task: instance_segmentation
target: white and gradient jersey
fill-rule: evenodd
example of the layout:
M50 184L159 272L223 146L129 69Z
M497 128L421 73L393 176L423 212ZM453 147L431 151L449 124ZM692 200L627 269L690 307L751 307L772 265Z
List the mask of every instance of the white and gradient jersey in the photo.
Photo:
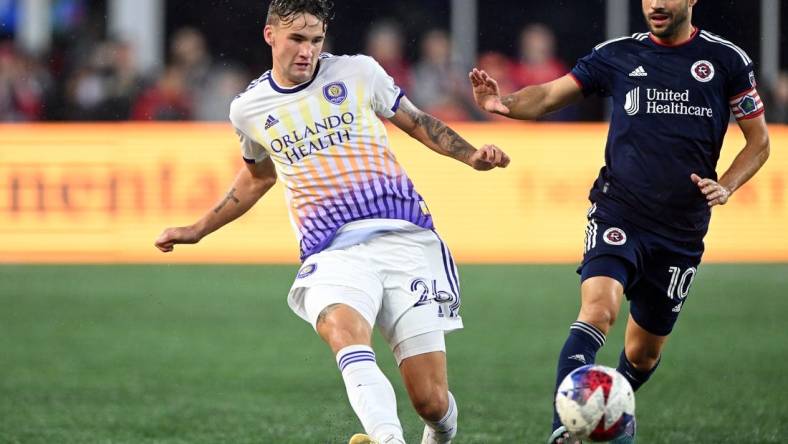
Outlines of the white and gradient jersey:
M270 157L286 190L285 196L294 230L299 241L302 260L329 247L340 228L351 222L374 219L404 221L426 229L433 229L432 219L425 203L390 150L386 129L378 116L393 117L404 93L374 59L366 56L336 56L322 54L311 81L291 88L278 86L268 70L232 102L230 118L240 138L243 157L247 163L257 163Z

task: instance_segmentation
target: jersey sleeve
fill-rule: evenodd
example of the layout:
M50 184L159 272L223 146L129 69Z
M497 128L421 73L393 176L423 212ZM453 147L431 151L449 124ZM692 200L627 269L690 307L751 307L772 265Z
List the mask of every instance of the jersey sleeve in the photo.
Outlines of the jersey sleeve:
M230 120L239 138L242 156L245 162L251 164L258 163L266 159L269 155L265 148L246 133L243 129L245 120L242 116L242 106L239 100L232 101L230 112Z
M570 73L581 88L585 96L596 94L602 97L606 97L610 95L611 88L610 81L613 77L609 64L605 60L605 55L595 48L590 54L580 59Z
M395 84L393 79L374 59L368 58L372 66L371 82L372 96L372 104L376 113L384 117L389 118L393 116L399 108L400 102L405 93L400 87Z
M737 70L733 70L734 74L728 79L726 87L726 93L728 97L731 110L736 120L742 120L751 119L759 116L764 113L764 105L757 91L757 82L752 62L743 67L739 66Z
M242 156L245 162L252 164L258 163L266 159L269 155L262 145L261 145L244 133L236 128L236 134L238 135L241 147Z

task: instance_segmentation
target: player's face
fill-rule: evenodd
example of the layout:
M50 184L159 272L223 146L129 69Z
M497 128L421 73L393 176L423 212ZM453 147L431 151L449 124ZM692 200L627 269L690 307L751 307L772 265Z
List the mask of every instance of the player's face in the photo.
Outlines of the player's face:
M324 23L316 17L307 13L299 15L289 22L281 22L266 26L264 32L265 39L272 48L274 69L282 81L288 86L298 85L311 79L317 66L317 62L325 40L325 30Z
M676 36L681 31L688 21L691 15L691 7L695 4L695 0L642 0L643 11L646 22L652 34L663 39L670 39Z

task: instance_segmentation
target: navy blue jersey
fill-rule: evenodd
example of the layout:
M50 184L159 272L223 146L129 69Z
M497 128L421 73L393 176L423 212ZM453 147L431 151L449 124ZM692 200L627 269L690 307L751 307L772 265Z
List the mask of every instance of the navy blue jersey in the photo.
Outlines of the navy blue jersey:
M592 188L590 199L617 212L634 224L676 240L695 239L706 234L710 215L707 201L689 177L693 173L716 180L716 166L732 111L737 119L755 118L763 113L763 105L757 93L752 61L745 52L733 44L706 31L695 30L690 40L678 46L665 46L655 41L648 32L603 42L587 56L579 60L572 73L585 95L595 94L612 98L612 114L605 155L606 164Z

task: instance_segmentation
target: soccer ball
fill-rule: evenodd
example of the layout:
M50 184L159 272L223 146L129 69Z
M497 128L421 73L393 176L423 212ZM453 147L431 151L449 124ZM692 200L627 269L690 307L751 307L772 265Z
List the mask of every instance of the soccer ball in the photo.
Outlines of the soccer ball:
M627 425L634 420L635 402L633 391L627 380L613 368L597 365L587 365L576 369L563 380L556 393L555 405L561 421L569 433L578 438L599 442L609 441L618 437L624 432Z

